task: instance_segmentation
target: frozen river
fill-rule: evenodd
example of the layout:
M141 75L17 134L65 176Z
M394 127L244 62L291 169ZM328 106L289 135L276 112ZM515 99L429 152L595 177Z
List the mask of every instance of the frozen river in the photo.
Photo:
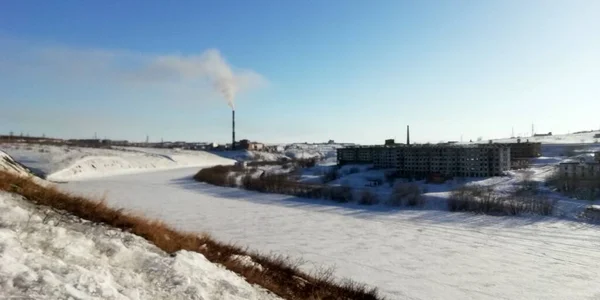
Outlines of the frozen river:
M352 206L340 206L330 202L321 202L280 195L270 195L212 186L195 182L190 177L198 170L189 168L175 170L120 176L61 184L61 188L84 195L105 196L108 204L144 213L148 216L159 218L181 229L209 233L219 240L232 242L264 252L273 252L305 259L307 270L316 266L335 267L337 276L346 277L378 287L387 298L394 299L600 299L600 228L584 224L545 218L505 218L434 211L404 211Z

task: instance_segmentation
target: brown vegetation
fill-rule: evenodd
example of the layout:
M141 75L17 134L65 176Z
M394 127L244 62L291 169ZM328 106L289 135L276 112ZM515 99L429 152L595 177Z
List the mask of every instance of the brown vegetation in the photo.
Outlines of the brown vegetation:
M550 215L554 212L555 201L546 198L536 192L526 193L520 193L516 192L508 197L502 197L496 194L491 187L487 187L472 185L470 186L464 186L452 192L448 202L448 207L450 211L466 211L486 214L499 215L517 215L525 213L544 215Z
M394 187L389 199L388 198L387 204L393 206L422 206L425 204L425 200L422 195L422 192L418 185L414 183L397 183Z
M59 191L52 187L46 187L38 185L28 178L22 177L9 173L0 171L0 189L20 194L28 200L40 205L50 206L56 209L65 211L79 217L93 222L105 224L141 236L166 252L172 254L180 250L194 251L202 254L209 260L224 266L228 269L243 276L250 283L259 285L286 299L381 299L376 290L349 280L338 282L334 280L330 273L322 273L308 274L299 270L298 264L290 262L286 257L264 255L234 246L215 241L210 236L178 231L157 220L150 220L141 216L125 212L121 209L114 209L107 206L104 202L91 200ZM262 271L230 257L234 255L247 255L263 267Z
M374 205L379 203L379 197L374 193L368 190L363 190L360 197L358 201L358 204L363 205Z

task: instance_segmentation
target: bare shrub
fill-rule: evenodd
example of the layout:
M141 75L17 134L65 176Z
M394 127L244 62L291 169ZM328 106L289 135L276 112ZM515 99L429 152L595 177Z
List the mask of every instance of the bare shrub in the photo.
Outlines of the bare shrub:
M386 203L392 206L420 206L424 205L424 199L422 195L421 191L418 185L414 183L397 183L394 187L389 199Z
M360 169L357 167L353 167L348 170L348 174L355 174L360 172Z
M494 193L493 189L485 187L475 186L466 186L452 192L448 202L448 207L450 211L465 211L485 214L498 215L517 215L527 213L542 215L552 215L556 202L552 200L536 194L522 195L513 194L508 197L501 197Z
M588 206L579 217L584 220L591 223L600 223L600 208L596 206Z
M338 169L338 167L331 167L330 169L326 171L322 178L322 182L325 183L327 183L335 180L339 178Z
M362 192L359 199L358 204L363 205L374 205L379 203L379 197L374 193L366 189L362 191Z
M227 178L227 186L232 187L236 187L238 186L237 182L237 178L236 174L229 174L229 176Z
M242 170L238 167L234 166L225 166L219 165L213 167L201 169L194 177L195 180L215 185L222 186L227 186L227 179L230 172Z
M344 185L345 186L333 187L329 188L328 190L330 194L329 195L329 199L333 200L334 201L344 203L351 202L353 199L353 195L351 187Z

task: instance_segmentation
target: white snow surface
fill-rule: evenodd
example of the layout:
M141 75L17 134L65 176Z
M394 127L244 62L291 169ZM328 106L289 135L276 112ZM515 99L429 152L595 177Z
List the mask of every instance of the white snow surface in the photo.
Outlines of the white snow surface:
M225 158L203 151L196 151L161 149L132 148L128 149L106 149L60 146L17 144L1 144L0 149L9 154L15 159L37 173L45 175L48 180L57 181L69 181L109 176L119 174L126 174L194 166L195 167L204 167L222 164L234 164L233 160Z
M180 169L132 176L128 175L58 185L63 189L87 195L105 195L109 204L141 212L161 219L184 230L209 232L224 241L249 246L253 249L304 258L311 263L304 266L307 270L322 266L335 266L337 276L346 277L378 287L388 299L600 299L600 287L597 283L600 273L600 235L598 226L552 217L499 217L433 210L401 210L380 206L341 205L330 202L279 195L257 193L236 189L217 187L196 182L190 179L197 169ZM492 178L490 183L502 184L512 178Z
M0 150L0 170L20 175L29 175L30 171L14 160L11 156Z
M210 262L201 254L180 250L172 257L138 236L91 223L68 215L61 214L47 208L36 207L14 195L0 192L0 299L189 299L279 299L261 288L253 286L236 274Z

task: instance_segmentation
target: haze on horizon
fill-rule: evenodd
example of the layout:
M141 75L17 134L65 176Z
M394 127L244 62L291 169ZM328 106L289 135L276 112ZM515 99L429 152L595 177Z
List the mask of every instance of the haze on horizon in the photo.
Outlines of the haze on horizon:
M101 137L142 141L148 134L152 139L229 142L231 137L230 103L236 102L236 137L272 143L337 141L376 144L389 137L404 141L406 125L411 125L411 142L505 137L530 134L532 122L537 132L563 133L600 128L597 114L600 108L600 37L600 1L405 1L385 0L368 3L364 1L283 2L274 0L202 2L184 1L166 5L162 1L94 2L86 1L30 2L12 1L0 2L0 106L0 135L12 132L72 138Z

